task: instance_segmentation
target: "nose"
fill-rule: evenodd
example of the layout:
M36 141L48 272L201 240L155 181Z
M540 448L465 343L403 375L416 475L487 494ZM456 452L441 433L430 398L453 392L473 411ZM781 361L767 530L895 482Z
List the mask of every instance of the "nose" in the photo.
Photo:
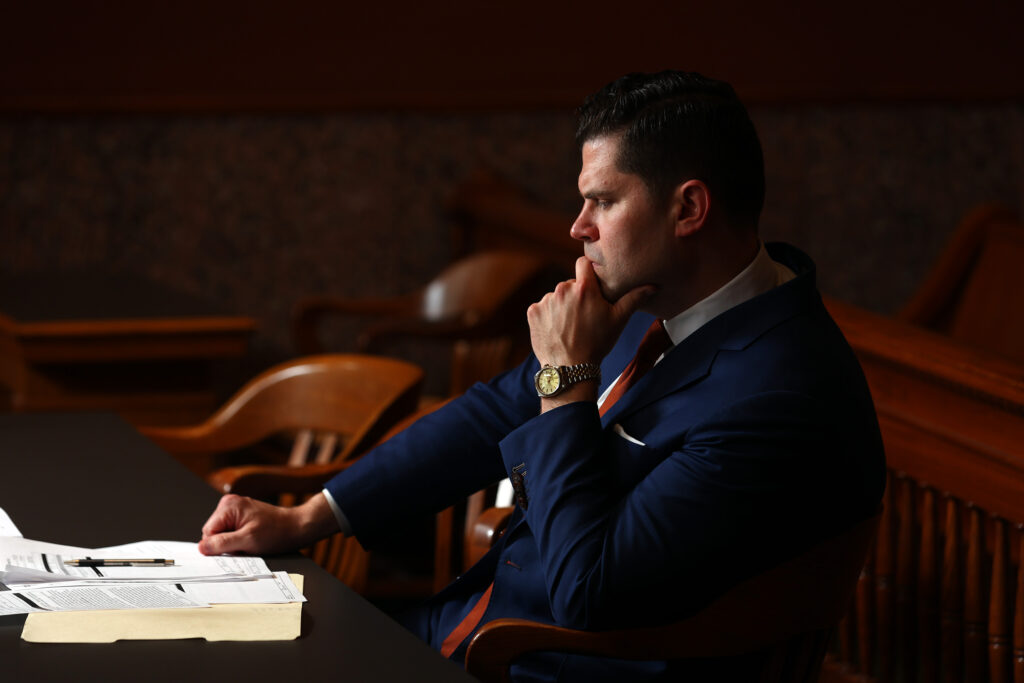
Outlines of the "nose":
M570 236L576 240L585 241L591 241L596 239L597 231L585 207L577 217L573 223L570 230Z

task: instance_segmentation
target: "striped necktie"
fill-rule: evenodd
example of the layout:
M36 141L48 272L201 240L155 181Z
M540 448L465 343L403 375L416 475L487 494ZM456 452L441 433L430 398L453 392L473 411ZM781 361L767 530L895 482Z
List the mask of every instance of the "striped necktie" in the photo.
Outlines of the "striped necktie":
M623 371L615 385L606 397L599 411L603 417L616 401L645 374L652 368L659 357L673 346L672 342L661 320L655 320L641 341L636 354L630 363Z

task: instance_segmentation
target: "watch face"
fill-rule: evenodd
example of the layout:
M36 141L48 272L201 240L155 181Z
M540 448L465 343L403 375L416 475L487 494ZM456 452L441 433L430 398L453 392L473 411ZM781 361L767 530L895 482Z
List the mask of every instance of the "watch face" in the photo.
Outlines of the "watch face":
M559 372L556 367L543 367L536 376L535 382L538 393L544 396L549 396L558 391L561 383Z

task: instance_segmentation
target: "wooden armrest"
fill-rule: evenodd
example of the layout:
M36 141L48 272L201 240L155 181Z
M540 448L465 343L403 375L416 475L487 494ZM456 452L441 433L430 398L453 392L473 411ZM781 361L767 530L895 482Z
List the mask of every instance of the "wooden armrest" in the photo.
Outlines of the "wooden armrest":
M419 300L418 295L409 295L390 297L374 297L352 298L338 296L323 295L307 297L298 302L295 307L294 314L297 318L304 315L317 315L329 313L360 315L394 315L415 310Z
M348 467L352 461L339 463L315 464L298 467L257 465L239 466L223 468L212 473L207 477L207 481L222 494L233 493L252 497L263 498L287 493L300 495L319 492L328 480Z
M426 337L449 338L463 336L470 336L478 331L477 326L481 319L480 312L471 310L459 315L436 319L429 319L418 317L402 317L390 318L367 326L356 339L356 347L363 353L375 348L391 337Z
M208 423L178 427L138 426L137 430L198 476L205 476L212 470L225 464L222 454L225 450L212 430Z
M986 203L975 208L964 217L953 233L942 251L912 297L896 314L898 318L913 323L927 326L941 318L956 298L957 290L962 288L979 256L990 230L1001 224L1016 224L1016 229L1019 233L1020 222L1012 210L999 204Z
M296 304L292 317L293 336L297 347L302 354L321 353L324 349L317 337L317 326L323 316L333 314L381 317L407 316L416 313L419 302L419 294L384 298L365 298L353 299L336 296L313 296L305 298Z
M635 659L654 659L663 655L665 637L658 634L666 629L644 629L605 631L580 631L517 618L504 618L491 621L482 626L471 642L466 668L469 674L483 681L508 681L509 664L522 655L534 651L553 651ZM672 634L672 652L674 656L680 644Z
M137 426L139 432L154 442L163 449L174 454L206 455L217 450L218 443L211 446L208 441L212 430L209 424L204 423L193 425L164 427L166 426Z

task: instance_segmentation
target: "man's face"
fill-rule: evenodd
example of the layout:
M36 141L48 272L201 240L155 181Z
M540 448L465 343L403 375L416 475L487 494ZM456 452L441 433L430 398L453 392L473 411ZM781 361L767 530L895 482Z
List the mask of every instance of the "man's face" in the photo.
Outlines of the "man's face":
M639 176L619 170L617 164L619 136L604 136L587 141L582 148L582 167L579 177L579 190L584 201L582 210L571 228L571 236L584 242L584 254L591 262L605 298L613 302L635 287L648 284L661 285L675 263L676 245L670 202L655 202L643 180Z

